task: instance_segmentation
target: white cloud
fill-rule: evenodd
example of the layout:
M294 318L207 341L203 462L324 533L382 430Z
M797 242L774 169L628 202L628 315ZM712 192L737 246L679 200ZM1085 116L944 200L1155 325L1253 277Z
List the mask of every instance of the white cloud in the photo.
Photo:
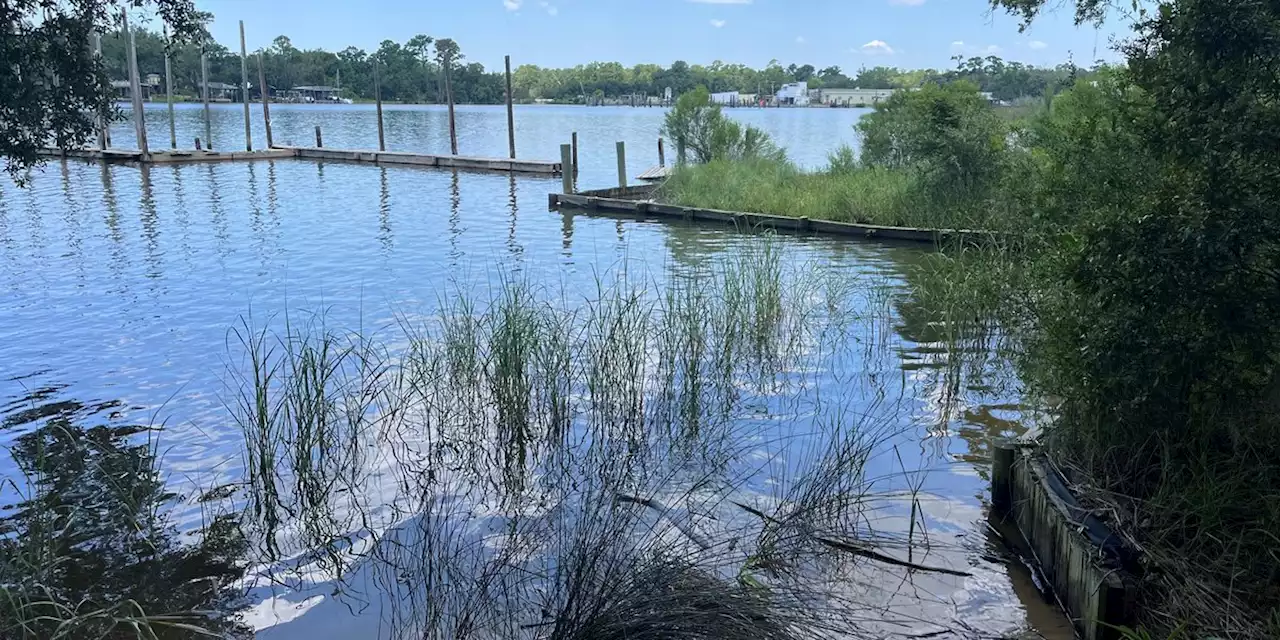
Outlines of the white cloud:
M690 2L704 4L731 5L747 5L752 4L754 0L687 0Z
M999 55L1002 51L1002 47L993 44L988 46L984 51L989 55Z
M543 2L539 2L539 6L545 10L547 14L553 17L558 15L558 7L546 1L541 1Z
M518 11L521 7L523 3L523 0L503 0L503 4L507 11Z
M709 21L711 26L718 29L724 27L727 23L727 21L719 19L713 19Z
M1048 44L1042 41L1037 40L1033 40L1028 43L1028 46L1033 50L1042 50L1047 48Z
M893 55L894 51L892 47L882 40L873 40L861 46L861 50L864 54L871 55Z
M919 6L925 3L926 0L890 0L890 5L909 6Z
M798 44L803 45L807 43L806 37L802 36L797 36L795 42Z

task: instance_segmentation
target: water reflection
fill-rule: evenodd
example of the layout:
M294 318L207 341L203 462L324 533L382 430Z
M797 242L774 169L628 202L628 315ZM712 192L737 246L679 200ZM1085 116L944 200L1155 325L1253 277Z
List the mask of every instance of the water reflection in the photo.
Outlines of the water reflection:
M387 170L386 166L379 166L379 230L378 239L385 253L390 252L392 248L391 205L390 191L388 181Z
M167 491L159 467L153 434L147 427L104 424L81 426L95 414L120 405L109 402L86 407L73 400L49 401L57 389L52 386L15 401L30 407L5 417L5 427L44 421L41 426L20 436L9 450L22 476L0 490L5 506L0 524L0 634L7 638L120 637L124 628L157 639L189 638L194 627L222 637L251 635L234 616L241 593L230 586L244 573L241 565L246 546L234 516L214 515L193 544L184 544L165 513L179 498Z
M458 466L475 471L497 464L530 507L529 526L541 526L552 476L527 473L532 466L552 464L548 433L573 435L564 409L584 401L625 445L615 459L648 465L640 436L650 425L695 424L700 438L727 427L725 406L762 436L749 456L721 457L699 470L736 463L760 469L780 464L778 442L872 415L871 425L900 428L896 455L872 471L924 480L923 491L936 494L929 534L974 531L984 486L965 459L980 467L986 419L1017 419L990 380L947 380L955 354L921 302L912 298L905 269L917 250L785 234L770 237L784 251L783 269L795 279L777 287L752 284L713 289L694 286L721 263L739 270L759 236L731 229L542 211L547 192L559 188L556 180L342 164L285 161L150 168L69 164L0 201L0 242L6 242L0 279L0 358L13 371L50 370L36 381L0 380L0 395L15 396L27 385L46 395L40 410L6 421L1 437L12 441L37 422L77 409L54 396L125 397L172 417L164 456L175 485L197 476L206 487L243 482L242 432L227 418L227 332L249 310L277 330L311 312L335 329L370 327L384 340L401 319L478 316L447 307L451 291L493 292L504 275L528 285L537 314L513 313L496 338L471 343L463 331L452 342L485 368L504 361L503 375L442 388L438 369L404 382L432 390L413 411L448 411L449 423L427 423L450 437L401 445L424 430L409 427L350 455L436 455L431 448L505 441ZM926 587L1003 615L987 629L1011 629L1020 620L999 566L981 566L982 584L932 583ZM363 523L314 510L309 524L286 513L279 527L331 534L317 548L294 551L339 556L360 545ZM448 489L398 506L401 515L439 518L461 507L460 496ZM635 311L647 308L643 292L667 291L687 324L677 332ZM822 328L788 326L784 346L759 338L799 312L826 318ZM616 289L610 303L549 318L542 306L596 301L602 285ZM673 376L655 395L636 395L636 369ZM332 637L321 618L288 626L295 637ZM764 301L787 300L785 313L754 315L756 286ZM344 495L358 493L386 474L344 480ZM558 430L525 430L527 415L551 416ZM608 375L589 389L575 371L588 364ZM332 406L346 409L368 389L355 384ZM478 528L497 522L487 503L471 515ZM952 545L947 561L963 568L972 553ZM445 482L454 467L416 465ZM421 347L391 334L387 351ZM901 539L889 543L908 558L921 554ZM912 510L875 506L904 523ZM765 361L767 370L729 366L744 359ZM772 501L782 485L751 487ZM788 367L781 356L799 351L808 359ZM721 512L708 526L740 527ZM407 549L420 549L413 530L402 530ZM920 605L897 592L898 612ZM482 399L504 393L503 413ZM640 505L636 514L667 520L652 507ZM846 406L824 423L819 408ZM587 322L607 310L618 322ZM732 315L709 312L722 303L738 310ZM526 416L523 389L536 384ZM333 461L318 446L310 450L317 461ZM128 292L150 287L156 295L133 297ZM759 517L730 511L759 528ZM397 368L383 375L408 377L409 370Z

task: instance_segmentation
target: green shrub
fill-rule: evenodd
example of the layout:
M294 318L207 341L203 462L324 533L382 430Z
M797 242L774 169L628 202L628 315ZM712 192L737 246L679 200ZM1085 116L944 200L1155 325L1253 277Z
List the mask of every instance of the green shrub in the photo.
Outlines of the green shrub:
M778 161L785 161L785 154L763 130L750 125L743 125L724 116L720 106L712 103L706 87L699 87L680 96L675 106L665 117L662 133L673 140L677 147L680 162L706 163L716 160L743 160L759 158Z
M943 85L929 84L915 91L898 91L858 123L857 128L862 137L862 160L865 165L915 171L921 176L921 186L934 195L942 194L974 201L987 197L998 179L1007 149L1008 129L974 85L966 82L956 82Z

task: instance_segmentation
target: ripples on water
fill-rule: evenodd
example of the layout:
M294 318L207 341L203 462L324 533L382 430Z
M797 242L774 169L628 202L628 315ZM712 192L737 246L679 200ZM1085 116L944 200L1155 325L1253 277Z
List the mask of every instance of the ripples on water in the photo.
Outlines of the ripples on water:
M239 393L228 371L244 371L235 327L249 326L279 331L309 323L394 341L407 320L436 318L454 290L487 301L504 291L501 280L537 283L538 296L558 301L599 299L599 287L624 276L662 288L725 257L749 251L760 240L722 228L674 225L546 212L545 196L559 181L399 168L283 161L148 168L53 162L24 190L0 184L0 359L6 363L0 392L7 401L0 441L10 447L76 401L95 406L123 421L165 423L159 438L164 478L187 499L173 514L184 531L197 528L205 504L190 500L202 490L245 480L242 432L231 415ZM848 336L867 345L826 363L794 397L870 397L853 408L871 409L895 435L896 455L875 457L870 475L911 473L923 495L920 504L932 535L948 541L938 561L971 571L970 578L925 578L905 590L900 576L872 580L900 608L960 619L986 632L1004 632L1024 624L1023 611L1002 563L992 560L982 523L983 443L990 433L1016 430L1020 409L998 383L976 392L944 376L947 357L924 318L896 301L879 314L858 314ZM908 297L903 272L919 255L916 249L787 236L776 240L789 265L815 265L835 278L864 312L872 310L873 289ZM327 608L324 578L315 580L322 590L277 592L280 608L254 620L282 637L325 636L349 601ZM291 621L285 611L295 604L308 614ZM380 619L388 612L376 609L352 620Z

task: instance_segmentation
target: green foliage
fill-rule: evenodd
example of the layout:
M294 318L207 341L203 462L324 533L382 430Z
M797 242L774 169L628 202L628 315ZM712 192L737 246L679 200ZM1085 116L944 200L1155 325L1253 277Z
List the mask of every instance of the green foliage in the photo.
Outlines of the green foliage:
M723 115L720 105L711 103L709 93L706 88L700 87L679 97L674 108L665 116L662 134L672 139L679 151L682 162L688 159L695 163L705 163L717 160L742 160L758 158L781 161L785 156L764 131L751 125L744 125Z
M862 158L864 164L892 169L909 169L920 176L923 187L936 195L946 194L965 200L974 200L984 197L999 177L1003 157L1007 150L1008 129L974 85L962 82L944 85L930 84L917 91L898 91L858 123L857 128L863 139Z
M1077 82L1015 136L1015 151L1005 165L999 201L1017 212L1027 238L1024 275L1006 293L1010 331L1017 337L1024 378L1040 392L1058 398L1059 425L1049 440L1058 459L1095 489L1087 494L1145 548L1147 608L1163 615L1144 621L1160 632L1176 619L1195 632L1237 637L1267 636L1266 619L1280 609L1280 558L1274 533L1280 526L1280 447L1276 437L1280 397L1280 166L1273 160L1280 136L1280 7L1252 0L1179 0L1165 3L1138 25L1136 39L1124 48L1129 66ZM1040 1L995 3L1033 16ZM1091 20L1103 4L1081 1L1078 16Z
M0 26L6 33L0 40L0 88L0 157L5 158L5 170L15 177L38 162L37 151L51 140L61 146L81 145L93 135L95 120L109 116L112 110L107 76L89 48L90 36L118 17L118 10L125 6L151 6L158 12L180 37L190 36L198 30L198 15L191 0L83 0L73 3L47 2L39 0L13 0L0 4Z

